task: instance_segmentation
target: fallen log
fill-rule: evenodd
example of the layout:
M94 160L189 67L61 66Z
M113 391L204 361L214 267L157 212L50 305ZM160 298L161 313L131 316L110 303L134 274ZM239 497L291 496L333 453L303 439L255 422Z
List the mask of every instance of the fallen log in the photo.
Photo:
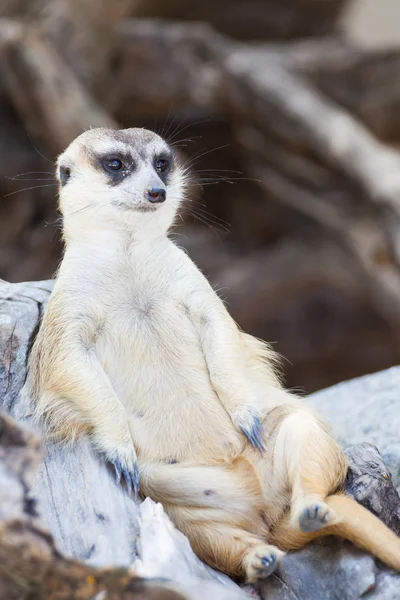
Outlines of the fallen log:
M144 598L152 598L160 579L169 580L164 598L176 599L178 593L191 600L199 600L206 594L216 600L238 600L257 596L254 588L240 588L228 578L203 565L194 555L186 538L174 529L160 508L148 499L140 507L115 483L113 475L84 440L69 450L48 442L44 447L44 459L35 478L34 469L38 462L38 440L32 433L23 433L4 417L0 421L0 474L14 479L23 466L23 479L18 475L18 492L12 493L9 485L0 485L0 556L8 555L14 578L0 568L0 588L6 584L12 593L21 592L21 585L33 586L40 599L50 600L60 578L67 594L56 598L90 600L98 590L107 593L100 598L134 598L138 589ZM280 600L288 597L303 600L360 599L368 590L370 599L386 598L400 583L400 577L380 565L370 556L346 542L325 539L285 558L278 572L257 587L261 598ZM52 287L52 282L14 284L0 283L0 400L2 407L20 422L30 423L31 403L23 388L26 375L26 358L36 333ZM400 531L400 501L388 470L376 449L366 443L347 450L350 466L347 490L395 530ZM379 402L383 387L378 387L370 399ZM314 400L316 406L325 395L322 391ZM55 542L43 530L42 521L49 530ZM397 381L388 379L393 390L397 390ZM132 579L133 572L149 580ZM340 396L346 399L346 388L342 386ZM15 533L15 520L19 523L18 537ZM393 414L399 414L398 407L392 405ZM339 588L341 596L334 595Z
M19 600L23 598L36 598L40 600L88 600L92 598L100 598L112 600L186 600L183 596L165 586L154 584L133 576L126 568L97 569L79 561L64 557L60 554L47 530L38 518L36 501L32 496L30 490L40 458L39 439L29 431L16 425L10 418L0 415L0 597L9 600Z

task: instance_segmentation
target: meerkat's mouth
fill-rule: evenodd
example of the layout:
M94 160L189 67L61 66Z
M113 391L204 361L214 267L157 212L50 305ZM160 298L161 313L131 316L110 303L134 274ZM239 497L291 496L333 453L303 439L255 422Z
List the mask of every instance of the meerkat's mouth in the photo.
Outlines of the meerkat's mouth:
M119 208L125 209L126 210L140 212L145 213L150 212L154 212L158 209L159 205L157 204L150 204L152 203L146 204L136 204L124 202L119 202L115 205Z
M142 206L137 206L131 207L135 210L139 212L155 212L158 208L158 206L156 205L148 205L150 206L144 205L140 205Z

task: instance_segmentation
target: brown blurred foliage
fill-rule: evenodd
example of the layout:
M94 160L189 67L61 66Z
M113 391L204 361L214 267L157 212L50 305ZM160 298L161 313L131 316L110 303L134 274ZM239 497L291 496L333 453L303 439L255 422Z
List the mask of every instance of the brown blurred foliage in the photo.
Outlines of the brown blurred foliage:
M0 277L10 281L49 278L54 274L62 252L53 175L55 155L86 127L103 125L113 127L145 126L164 134L193 165L193 185L182 225L174 234L224 297L231 312L242 328L267 340L288 360L283 363L288 385L309 391L397 363L400 357L400 155L395 147L400 138L399 51L370 51L354 47L339 34L338 21L347 0L204 0L200 3L156 0L0 0Z

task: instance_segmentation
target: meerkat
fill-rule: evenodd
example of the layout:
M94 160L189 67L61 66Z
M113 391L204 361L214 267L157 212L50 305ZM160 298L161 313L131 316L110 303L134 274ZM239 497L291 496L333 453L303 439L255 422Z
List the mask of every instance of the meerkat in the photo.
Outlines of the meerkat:
M377 518L342 492L347 468L345 456L330 433L328 425L301 400L284 389L276 373L274 352L264 343L242 332L200 270L167 235L184 199L187 175L170 146L159 136L142 128L121 130L93 129L80 135L57 160L65 252L45 315L30 357L28 383L35 402L35 416L46 424L48 434L71 442L84 434L115 468L118 483L124 480L128 488L161 502L177 527L186 534L199 557L223 572L244 577L249 583L269 576L287 551L297 549L317 537L329 534L341 535L369 551L391 567L400 571L400 539Z

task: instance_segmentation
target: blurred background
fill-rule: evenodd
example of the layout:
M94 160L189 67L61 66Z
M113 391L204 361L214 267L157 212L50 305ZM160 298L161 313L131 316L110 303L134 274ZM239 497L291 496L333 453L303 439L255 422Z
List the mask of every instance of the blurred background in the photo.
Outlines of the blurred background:
M60 226L53 174L55 157L74 137L91 126L129 127L142 125L163 134L191 166L193 179L182 223L173 234L213 283L242 329L271 342L284 357L286 384L307 392L399 363L400 355L400 0L143 0L0 0L0 277L11 282L52 278L61 257Z

